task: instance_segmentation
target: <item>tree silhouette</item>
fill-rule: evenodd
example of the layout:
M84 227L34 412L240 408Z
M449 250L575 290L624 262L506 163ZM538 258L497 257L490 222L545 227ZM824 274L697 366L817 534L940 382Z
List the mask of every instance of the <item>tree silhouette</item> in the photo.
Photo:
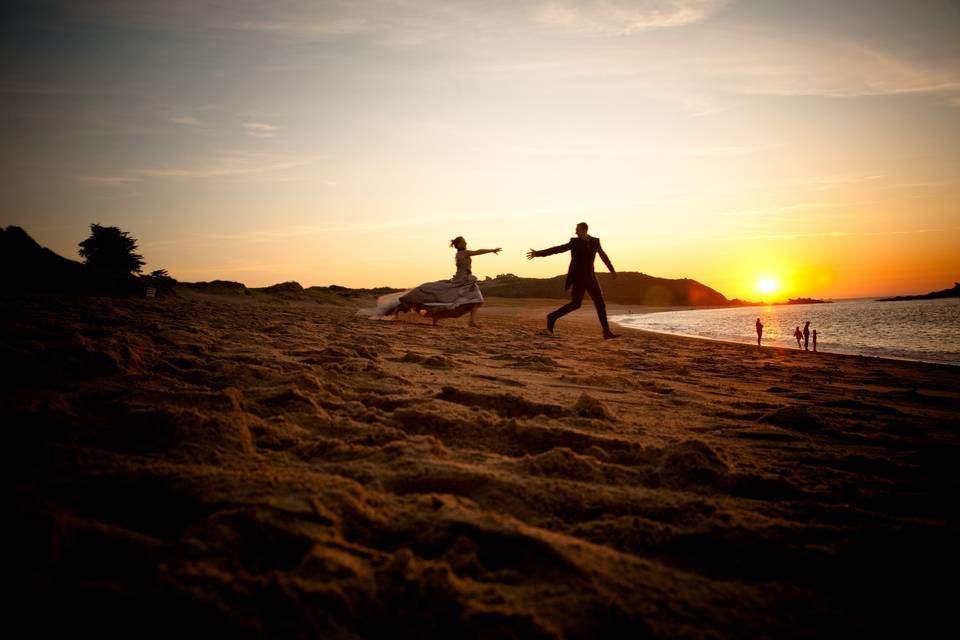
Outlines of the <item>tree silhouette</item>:
M96 224L92 224L90 237L79 243L79 253L88 266L111 272L127 274L132 273L140 273L144 261L141 255L135 253L137 242L126 232L121 231L118 227L106 227Z

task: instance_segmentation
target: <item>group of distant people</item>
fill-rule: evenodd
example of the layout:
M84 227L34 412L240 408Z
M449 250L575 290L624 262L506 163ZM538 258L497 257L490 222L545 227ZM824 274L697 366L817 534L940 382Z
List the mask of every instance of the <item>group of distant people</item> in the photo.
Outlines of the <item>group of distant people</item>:
M797 341L798 349L809 351L810 341L812 336L813 347L813 351L817 352L818 331L816 329L810 330L810 321L806 321L802 330L798 324L793 335ZM764 324L763 325L759 316L756 320L757 343L760 347L761 345Z

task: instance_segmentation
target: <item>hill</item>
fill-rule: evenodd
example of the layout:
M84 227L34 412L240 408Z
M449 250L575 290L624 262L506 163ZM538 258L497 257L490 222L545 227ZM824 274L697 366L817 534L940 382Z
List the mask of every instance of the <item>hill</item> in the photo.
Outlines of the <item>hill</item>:
M723 306L733 303L721 293L692 279L667 279L636 272L620 272L614 280L608 272L597 274L607 302L653 306ZM483 295L510 298L538 298L563 299L568 297L568 292L564 290L565 275L544 279L524 278L511 274L506 274L479 282Z
M904 296L899 296L880 299L877 301L897 301L920 300L932 299L953 298L960 297L960 283L955 283L954 287L947 289L926 293L928 294Z
M216 280L208 282L176 282L175 290L198 293L206 295L229 296L266 296L275 301L281 300L291 302L315 302L320 304L353 305L365 299L402 290L386 287L367 289L353 289L337 285L304 287L295 281L284 282L264 287L247 287L243 283L223 280Z
M0 283L5 293L59 293L83 295L142 295L148 286L154 287L159 295L176 295L177 290L212 295L239 296L269 296L273 299L311 301L323 304L356 304L358 300L402 290L386 287L367 289L353 289L336 285L304 287L295 282L286 282L259 288L248 288L243 283L220 280L193 283L179 282L167 276L119 276L94 269L77 261L65 258L40 245L21 228L12 226L0 230ZM666 279L635 272L620 272L615 280L607 273L597 274L607 302L653 306L725 306L745 303L737 300L728 300L723 294L692 279ZM481 289L486 296L510 298L530 298L565 299L569 295L564 289L565 275L542 279L505 274L479 282Z
M126 274L118 275L93 268L77 261L68 259L40 245L22 228L15 226L0 228L0 285L4 294L35 293L50 293L84 295L128 295L145 287L135 276Z

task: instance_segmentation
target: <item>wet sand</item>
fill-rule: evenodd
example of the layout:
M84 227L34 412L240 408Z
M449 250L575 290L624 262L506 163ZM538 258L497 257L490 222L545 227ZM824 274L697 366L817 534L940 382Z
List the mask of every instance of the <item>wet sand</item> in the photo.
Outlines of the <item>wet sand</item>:
M556 337L542 334L543 316L555 301L487 301L476 330L458 318L435 328L411 314L391 323L356 317L356 308L243 296L190 295L175 298L132 300L53 297L2 301L2 408L14 481L14 607L33 633L61 631L137 636L202 635L350 638L371 637L585 638L592 637L818 637L866 633L923 635L952 614L957 574L960 458L960 368L721 343L624 330L620 340L603 342L591 305L559 322Z

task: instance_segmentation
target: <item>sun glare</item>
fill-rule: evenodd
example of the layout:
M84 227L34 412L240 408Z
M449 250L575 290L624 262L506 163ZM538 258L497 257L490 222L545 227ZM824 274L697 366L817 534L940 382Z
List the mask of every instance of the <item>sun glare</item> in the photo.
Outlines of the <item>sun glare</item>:
M771 294L777 292L780 287L778 282L774 277L764 276L759 279L756 285L757 291L763 294Z

